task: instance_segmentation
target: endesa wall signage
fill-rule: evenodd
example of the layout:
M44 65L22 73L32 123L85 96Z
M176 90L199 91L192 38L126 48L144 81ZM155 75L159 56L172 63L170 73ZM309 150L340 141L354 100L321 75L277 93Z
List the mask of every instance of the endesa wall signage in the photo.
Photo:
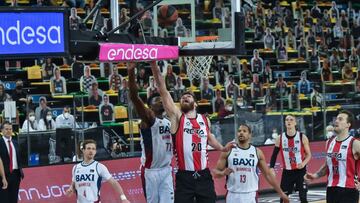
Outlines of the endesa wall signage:
M0 10L0 57L4 58L19 57L44 56L54 56L67 54L68 50L68 16L66 10L60 9L48 10L50 9L45 10L37 8L27 8L25 9L18 8L14 9Z
M26 203L30 202L43 203L43 202L62 203L76 202L74 196L70 198L65 195L65 191L69 188L71 181L71 173L73 164L64 165L28 168L24 169L25 177L21 184L19 194L19 202ZM139 167L140 163L140 157L135 158L130 158L106 161L100 162L107 166L114 179L120 182L129 200L135 203L145 203L141 182L140 171ZM325 161L326 153L324 152L325 142L312 142L310 145L312 152L312 158L308 165L308 172L316 172ZM106 203L112 203L120 200L119 196L115 193L109 184L103 184L101 188L101 202ZM226 193L225 186L225 178L220 179L214 179L216 194L223 197ZM210 169L215 168L217 160L221 152L211 151L208 156ZM282 169L281 161L281 157L279 154L275 168L277 180L280 182ZM273 146L267 146L263 147L259 147L263 150L267 163L269 163L273 148ZM260 190L272 189L271 187L266 181L263 175L260 173ZM314 183L326 183L326 178L324 177Z
M100 43L100 47L99 60L103 62L112 61L145 61L156 60L177 59L179 56L179 51L177 46L156 45L138 44L132 44L110 43Z

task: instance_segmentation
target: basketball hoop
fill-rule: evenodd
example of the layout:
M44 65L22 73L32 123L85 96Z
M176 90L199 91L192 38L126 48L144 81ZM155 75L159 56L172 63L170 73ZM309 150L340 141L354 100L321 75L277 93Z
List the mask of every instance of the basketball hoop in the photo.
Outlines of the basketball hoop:
M213 58L213 55L210 55L206 56L184 56L184 58L187 68L187 74L190 80L196 79L200 79L204 77L208 77L209 73L210 66ZM202 48L206 45L210 45L218 39L218 36L205 36L201 37L197 37L196 39L196 43L187 43L184 45L188 48L197 48L201 47Z

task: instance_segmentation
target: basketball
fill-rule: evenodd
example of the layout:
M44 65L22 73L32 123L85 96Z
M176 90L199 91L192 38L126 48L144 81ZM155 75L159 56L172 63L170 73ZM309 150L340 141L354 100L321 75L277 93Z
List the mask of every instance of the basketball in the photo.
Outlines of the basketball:
M160 7L159 7L157 15L158 17L158 23L163 26L166 26L173 25L176 21L178 17L178 13L175 7L170 5L164 5Z

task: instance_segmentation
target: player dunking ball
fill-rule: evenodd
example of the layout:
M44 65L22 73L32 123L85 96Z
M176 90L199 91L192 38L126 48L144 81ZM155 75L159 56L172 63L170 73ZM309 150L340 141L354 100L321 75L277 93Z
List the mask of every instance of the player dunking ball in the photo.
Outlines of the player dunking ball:
M101 181L104 180L110 184L116 192L123 203L129 203L124 193L122 188L118 182L113 178L106 167L102 164L94 160L96 153L96 141L89 139L91 140L84 140L83 145L83 153L84 161L74 166L72 172L72 182L70 188L66 191L66 195L70 196L74 193L78 194L77 195L77 203L87 203L100 202L100 193Z
M270 167L273 174L275 174L274 169L273 169L275 165L277 156L280 150L283 160L283 169L281 181L281 189L288 195L292 193L295 185L299 192L299 196L301 203L307 203L307 186L304 180L304 176L306 173L306 164L310 161L311 157L311 153L309 143L307 136L300 132L296 130L296 117L293 115L286 115L285 122L286 132L282 133L275 141L275 148L274 148L270 163Z
M327 175L327 182L326 203L358 203L359 199L359 191L356 189L355 184L356 175L358 174L356 165L360 157L360 141L349 135L349 130L354 120L354 115L348 111L344 110L338 114L334 124L334 131L336 135L328 140L326 146L326 161L316 173L307 173L305 176L305 180L309 182Z
M217 150L228 151L233 147L233 143L229 143L225 148L220 144L210 132L210 122L206 116L196 113L196 103L195 98L192 92L187 92L183 93L180 99L180 109L176 106L169 92L166 88L165 82L155 62L151 62L151 68L160 93L165 110L170 119L171 125L170 130L173 136L173 141L175 153L179 170L176 175L175 196L175 202L178 203L194 202L194 200L198 203L215 203L216 197L212 176L208 168L207 151L208 144Z
M261 150L250 144L251 138L251 128L243 123L238 129L236 140L237 142L237 147L232 149L230 152L222 152L217 163L216 169L214 169L215 178L221 178L225 176L227 177L226 187L228 191L226 197L226 203L257 203L257 193L259 184L258 167L268 182L278 193L285 203L289 202L287 195L282 191L274 175L270 170L266 163L265 156Z
M140 129L141 127L141 140L142 154L141 158L142 170L142 177L143 187L147 203L170 203L174 202L174 194L172 172L171 161L173 153L172 152L172 143L170 129L170 122L167 118L163 116L165 112L161 98L159 94L153 94L148 100L148 106L151 108L146 108L138 93L137 85L135 81L135 73L136 63L128 63L128 70L130 94L130 98L141 120Z

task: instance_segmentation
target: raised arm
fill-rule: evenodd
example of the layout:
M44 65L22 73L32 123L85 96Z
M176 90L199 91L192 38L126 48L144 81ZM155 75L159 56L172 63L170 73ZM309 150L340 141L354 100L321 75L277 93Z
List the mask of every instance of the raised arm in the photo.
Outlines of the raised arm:
M289 200L287 196L281 189L279 184L274 175L269 169L269 168L266 163L264 154L263 153L260 149L257 149L258 159L259 159L258 164L258 166L260 170L264 175L264 176L267 181L275 190L280 196L283 199L284 203L289 202Z
M302 137L303 147L304 145L305 158L302 163L298 164L297 167L298 169L302 169L303 168L307 165L311 158L312 157L310 148L309 141L306 135L303 135Z
M154 112L145 107L145 105L142 100L138 95L138 88L135 79L135 73L136 63L131 62L127 64L128 75L129 79L129 92L130 98L138 114L142 121L142 125L147 128L152 126L155 120L155 117Z
M170 120L174 120L174 121L179 119L181 115L181 111L180 110L175 104L171 96L169 91L167 90L165 82L163 76L162 76L159 68L157 67L156 62L157 61L152 61L150 64L155 81L158 86L158 89L161 96L164 107L165 110L170 119Z

